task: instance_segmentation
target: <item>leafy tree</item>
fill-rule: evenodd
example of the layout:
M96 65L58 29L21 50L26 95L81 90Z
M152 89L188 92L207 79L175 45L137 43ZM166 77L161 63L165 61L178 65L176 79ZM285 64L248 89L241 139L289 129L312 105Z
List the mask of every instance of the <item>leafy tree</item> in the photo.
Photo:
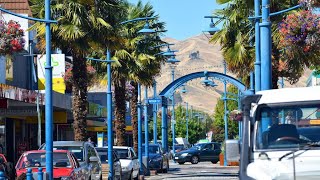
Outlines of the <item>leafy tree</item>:
M224 9L216 10L213 14L224 17L223 22L223 28L212 36L211 42L220 44L221 45L224 58L227 62L229 70L238 75L238 77L243 78L247 85L249 82L249 72L254 69L255 55L255 48L249 44L253 44L254 38L254 24L247 18L254 14L253 1L245 0L217 0L217 2L226 5ZM305 64L305 59L296 59L295 61L291 61L285 58L283 54L283 48L279 49L278 47L279 39L279 35L278 25L286 14L271 17L272 27L272 81L272 88L278 88L278 77L286 77L292 84L298 81L302 74L305 66L310 67L306 62ZM297 0L271 0L270 7L270 12L276 12L293 6L299 3Z
M208 130L212 129L211 124L212 126L212 118L207 114L201 111L197 111L197 112L202 114L205 118L201 120L194 116L193 115L191 119L191 112L189 108L188 131L188 140L190 144L195 144L198 140L206 138L206 129ZM175 133L176 138L181 137L186 138L186 108L185 108L181 106L177 106L175 110L175 118L176 120ZM161 112L158 112L157 123L157 125L158 139L162 139L161 132ZM168 141L170 147L172 144L172 128L169 128L168 131ZM151 136L149 137L153 137L153 123L150 123L150 132ZM169 127L171 126L170 120L168 126Z
M224 140L225 133L224 126L225 126L224 119L224 101L221 99L219 99L215 109L214 119L213 126L213 137L214 141L221 142L225 141ZM230 120L229 116L227 116L228 126L228 138L235 138L238 134L238 122L237 122ZM238 109L238 102L233 100L227 100L227 111L229 112L233 110ZM238 98L231 94L237 94L238 92L237 88L236 87L232 85L227 88L227 98Z
M77 0L57 0L51 2L51 16L59 22L51 25L52 37L52 47L61 49L64 53L73 57L72 80L72 94L73 118L74 136L75 140L80 141L86 140L87 136L86 124L87 106L87 95L88 79L86 71L87 63L86 57L97 49L105 49L107 46L111 48L118 42L113 28L118 20L118 16L123 10L119 7L120 0L91 0L87 1ZM38 45L39 49L44 53L45 41L45 24L43 23L37 22L30 28L37 31ZM44 19L44 0L30 0L32 12L34 17L40 18Z
M123 42L120 47L115 53L114 59L117 60L115 67L114 65L113 75L115 90L115 114L117 145L125 145L124 141L125 135L125 112L126 108L124 95L126 90L126 82L129 81L133 88L130 101L133 130L133 141L135 151L137 151L137 144L138 140L137 135L137 99L138 95L137 90L138 83L139 83L145 86L150 86L155 76L159 74L161 69L161 65L164 61L164 58L160 56L155 57L154 54L158 53L160 49L154 49L150 48L162 42L160 41L154 40L154 36L150 37L141 36L138 32L146 22L136 22L124 25L119 28L119 33L123 39ZM155 17L155 19L151 21L151 28L164 29L164 23L158 22L158 14L157 16L150 3L143 5L140 0L136 5L126 4L127 11L124 17L126 19L132 19L142 17Z

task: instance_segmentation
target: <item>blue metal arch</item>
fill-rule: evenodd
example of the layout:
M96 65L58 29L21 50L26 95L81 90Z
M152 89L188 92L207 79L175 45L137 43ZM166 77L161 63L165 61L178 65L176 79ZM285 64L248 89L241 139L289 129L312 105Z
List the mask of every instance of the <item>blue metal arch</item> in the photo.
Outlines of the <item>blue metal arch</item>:
M167 97L171 94L170 93L174 91L182 85L187 82L193 79L204 77L212 77L214 78L222 81L225 80L230 83L234 85L239 89L241 93L246 94L247 94L247 89L245 85L243 83L236 79L232 77L222 73L216 72L204 71L200 71L202 72L197 72L186 75L177 79L164 88L159 95L162 96Z

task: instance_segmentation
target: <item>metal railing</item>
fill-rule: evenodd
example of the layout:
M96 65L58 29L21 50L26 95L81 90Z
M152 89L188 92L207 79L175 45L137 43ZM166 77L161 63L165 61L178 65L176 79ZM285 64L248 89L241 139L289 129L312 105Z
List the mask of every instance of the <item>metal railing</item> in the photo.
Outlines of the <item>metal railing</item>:
M44 173L42 168L38 168L38 172L36 174L35 172L33 173L31 168L28 168L27 171L26 176L26 180L44 180ZM4 173L1 170L0 173L0 180L5 180L8 178L6 178ZM46 177L45 179L47 179Z

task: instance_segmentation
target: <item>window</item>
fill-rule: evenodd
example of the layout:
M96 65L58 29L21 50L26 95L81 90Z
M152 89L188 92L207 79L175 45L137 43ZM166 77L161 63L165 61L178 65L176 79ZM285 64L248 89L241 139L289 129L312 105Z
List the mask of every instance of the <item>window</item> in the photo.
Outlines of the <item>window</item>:
M45 167L46 163L46 154L44 153L28 153L23 159L22 168L31 167ZM67 154L68 153L53 153L53 163L54 167L70 167L72 166L69 158Z
M312 105L304 106L298 104L294 106L279 106L271 107L267 106L260 109L259 114L257 114L257 124L255 144L257 149L272 149L291 148L295 148L311 144L320 142L320 106L316 105Z
M137 157L136 156L136 154L132 148L130 148L131 156L133 158Z
M129 151L126 149L114 149L120 159L128 159L129 155Z
M213 150L213 144L208 144L204 146L204 149L211 150Z
M77 160L81 162L84 161L83 156L83 147L81 146L82 147L78 146L54 146L53 149L56 150L67 150L73 153L74 153L75 157L76 155Z

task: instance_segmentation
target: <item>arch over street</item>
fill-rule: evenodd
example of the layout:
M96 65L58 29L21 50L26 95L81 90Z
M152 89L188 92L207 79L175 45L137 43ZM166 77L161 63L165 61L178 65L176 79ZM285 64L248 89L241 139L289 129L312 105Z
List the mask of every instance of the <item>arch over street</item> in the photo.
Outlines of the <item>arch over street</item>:
M209 71L202 71L200 72L195 72L181 77L177 79L171 83L162 90L160 94L159 94L162 100L162 146L165 151L168 152L168 130L167 109L167 99L174 91L185 83L191 80L204 77L211 77L217 80L221 81L225 81L232 84L237 87L242 94L253 94L252 90L248 90L246 86L241 82L233 77L230 76L222 73Z
M227 75L222 73L209 71L202 71L200 72L195 72L181 77L177 79L164 88L159 95L162 96L167 97L171 94L170 93L174 91L182 85L187 82L194 79L204 77L213 77L213 78L221 81L225 80L229 83L233 84L234 85L239 89L242 94L246 94L246 90L247 90L246 86L241 82L233 77Z

